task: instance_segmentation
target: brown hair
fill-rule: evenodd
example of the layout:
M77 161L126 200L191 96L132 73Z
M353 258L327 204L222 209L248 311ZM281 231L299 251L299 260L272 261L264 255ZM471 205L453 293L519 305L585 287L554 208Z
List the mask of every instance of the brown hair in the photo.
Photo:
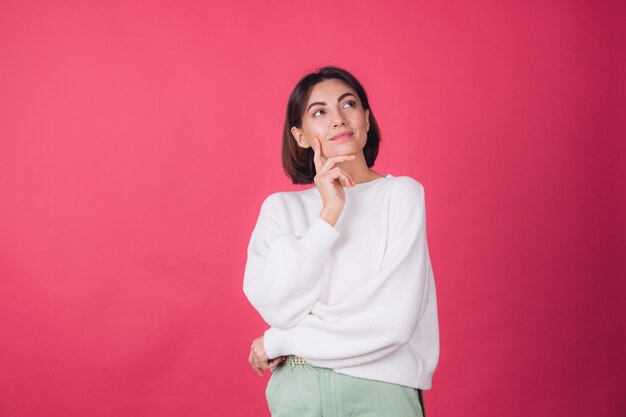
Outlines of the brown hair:
M337 79L344 82L356 92L362 104L364 110L370 109L369 116L370 127L367 136L367 140L363 151L368 168L373 166L378 153L380 138L380 130L370 106L365 90L357 79L346 70L332 66L326 66L304 76L296 85L291 93L288 101L282 139L282 159L284 171L292 180L293 184L313 184L316 171L313 159L315 151L311 148L301 148L297 143L291 132L291 127L302 128L302 119L310 92L314 86L322 81L330 79Z

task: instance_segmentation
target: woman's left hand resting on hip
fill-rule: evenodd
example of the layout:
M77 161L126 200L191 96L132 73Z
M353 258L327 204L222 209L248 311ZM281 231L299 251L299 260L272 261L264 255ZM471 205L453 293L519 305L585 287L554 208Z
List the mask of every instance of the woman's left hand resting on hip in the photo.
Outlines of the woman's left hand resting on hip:
M273 368L286 359L286 356L280 356L270 361L265 351L263 341L263 335L253 341L251 347L251 351L249 357L249 363L258 375L263 375L263 369Z

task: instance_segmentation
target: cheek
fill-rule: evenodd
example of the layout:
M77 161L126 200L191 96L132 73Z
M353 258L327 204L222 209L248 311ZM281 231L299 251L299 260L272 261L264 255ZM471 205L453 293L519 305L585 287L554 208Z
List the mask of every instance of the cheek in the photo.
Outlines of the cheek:
M355 122L356 122L356 126L358 126L360 130L366 131L367 129L367 120L365 116L361 114L357 119Z
M327 131L328 131L328 126L327 126L322 123L318 122L319 123L312 123L309 127L308 132L309 136L320 136L324 137L325 136Z

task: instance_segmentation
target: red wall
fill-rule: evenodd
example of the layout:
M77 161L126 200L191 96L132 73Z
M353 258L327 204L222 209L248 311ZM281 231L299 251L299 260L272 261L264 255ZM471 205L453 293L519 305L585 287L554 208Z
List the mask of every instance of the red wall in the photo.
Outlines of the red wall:
M426 188L429 245L438 289L441 336L441 362L425 399L429 416L621 416L625 407L625 288L626 182L626 52L626 4L622 1L394 1L309 2L58 2L0 2L0 411L3 417L74 416L268 416L263 390L270 374L258 377L247 363L250 342L267 328L242 294L246 246L263 198L274 191L295 189L283 174L279 159L280 137L287 95L301 75L327 63L344 66L364 83L384 135L376 171L416 177Z

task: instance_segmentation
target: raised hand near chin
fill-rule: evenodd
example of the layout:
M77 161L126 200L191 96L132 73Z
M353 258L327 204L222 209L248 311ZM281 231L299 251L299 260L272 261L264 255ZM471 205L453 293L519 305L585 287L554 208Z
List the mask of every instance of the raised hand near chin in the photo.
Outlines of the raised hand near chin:
M354 154L337 156L326 158L322 156L321 149L321 144L318 138L315 137L312 145L314 152L314 162L316 170L314 181L319 191L323 207L320 216L329 223L334 226L342 211L345 204L345 195L343 187L350 187L356 184L349 175L342 169L335 165L340 162L354 160L356 156Z

